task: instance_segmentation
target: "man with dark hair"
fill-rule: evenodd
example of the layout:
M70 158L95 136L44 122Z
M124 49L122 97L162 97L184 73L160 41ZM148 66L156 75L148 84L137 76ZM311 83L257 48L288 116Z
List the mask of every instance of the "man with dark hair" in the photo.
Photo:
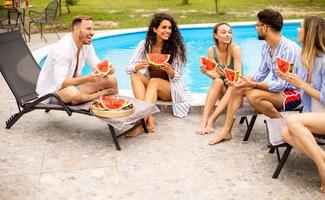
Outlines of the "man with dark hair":
M214 136L209 142L210 146L216 144L223 140L230 140L232 137L231 131L234 121L234 117L235 113L242 104L244 96L246 96L249 103L256 109L263 114L271 118L277 118L282 117L278 110L294 110L302 106L300 96L295 87L280 78L275 71L276 65L275 58L280 57L296 65L298 64L299 60L300 47L297 44L283 36L282 37L281 31L283 24L283 19L280 13L271 9L264 9L257 14L257 22L255 26L258 35L258 39L266 41L262 49L262 61L258 70L252 78L242 76L239 82L234 84L230 100L228 104L226 118L224 126L220 132ZM264 79L271 73L271 80L267 81Z
M72 22L72 32L61 39L52 49L48 56L44 66L41 71L38 79L36 92L41 96L50 93L56 93L65 103L78 104L92 100L104 95L110 95L118 92L117 85L117 81L113 74L114 74L114 69L111 70L107 76L94 72L86 76L81 75L82 70L86 61L91 67L95 68L100 61L96 55L93 45L91 43L94 32L94 28L93 19L89 16L76 16Z

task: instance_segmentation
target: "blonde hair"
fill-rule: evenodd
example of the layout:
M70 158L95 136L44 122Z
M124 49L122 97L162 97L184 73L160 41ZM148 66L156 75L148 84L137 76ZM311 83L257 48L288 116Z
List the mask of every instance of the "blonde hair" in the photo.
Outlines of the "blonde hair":
M306 69L310 72L313 70L313 66L315 58L319 56L321 52L325 52L325 21L323 18L316 16L308 16L304 18L303 27L304 25L303 39L302 43L301 58L302 62ZM308 77L308 82L312 81L311 80L311 74L313 73L308 73L310 74Z
M232 53L232 46L233 48L232 37L231 40L229 44L227 45L226 52L227 53L226 60L226 66L229 66L231 61ZM231 29L231 26L227 23L225 22L221 22L219 23L214 26L213 33L216 34L217 34L218 28L222 25L226 25L230 27ZM213 35L214 41L216 46L218 47L219 43L219 42Z

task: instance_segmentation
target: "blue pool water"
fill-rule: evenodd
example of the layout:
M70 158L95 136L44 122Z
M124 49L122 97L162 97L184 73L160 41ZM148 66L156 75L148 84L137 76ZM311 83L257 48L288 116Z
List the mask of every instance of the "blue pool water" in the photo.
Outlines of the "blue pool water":
M207 48L213 45L212 31L212 28L192 28L180 29L186 43L188 60L185 66L183 80L187 87L194 93L206 93L211 83L211 79L201 73L199 69L200 65L200 56L207 56ZM93 43L98 57L102 60L108 58L115 67L120 89L130 89L131 87L129 77L125 72L125 67L127 66L129 58L131 57L138 43L145 38L145 32L139 32L137 33L133 33L117 35L94 39ZM252 75L258 67L261 61L261 49L264 42L257 39L257 34L253 25L241 25L239 26L233 26L233 37L236 44L240 46L242 52L243 68L243 73L246 75ZM299 27L299 23L284 24L283 35L284 35L294 41L297 41L297 28ZM87 74L91 71L88 65L83 69L83 74ZM41 66L44 62L45 58L41 62Z

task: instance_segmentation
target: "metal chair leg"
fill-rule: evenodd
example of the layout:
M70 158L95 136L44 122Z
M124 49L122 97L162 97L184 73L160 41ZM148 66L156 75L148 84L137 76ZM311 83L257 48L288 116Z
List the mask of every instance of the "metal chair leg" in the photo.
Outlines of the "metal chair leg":
M115 145L117 150L120 151L121 151L121 149L120 145L118 141L118 139L115 132L114 128L110 125L108 125L113 139Z
M56 30L51 23L50 25L52 29L55 33L59 40L61 39Z
M276 169L272 177L273 178L277 178L279 175L289 155L292 148L290 145L288 145L280 160Z
M257 116L258 115L253 115L251 119L248 128L247 126L247 130L244 137L243 141L247 141L249 138L251 132L256 120Z
M243 124L245 121L246 117L241 117L239 124Z
M145 119L143 117L141 120L141 123L145 133L148 133L148 129L146 125Z

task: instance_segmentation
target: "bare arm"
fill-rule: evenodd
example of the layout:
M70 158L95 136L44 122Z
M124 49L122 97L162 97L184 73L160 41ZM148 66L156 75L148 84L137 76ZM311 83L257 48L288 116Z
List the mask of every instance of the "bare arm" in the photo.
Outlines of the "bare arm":
M242 68L242 60L241 51L239 47L238 46L234 46L232 52L232 56L234 60L234 70L239 71L240 71L241 75L243 73Z

